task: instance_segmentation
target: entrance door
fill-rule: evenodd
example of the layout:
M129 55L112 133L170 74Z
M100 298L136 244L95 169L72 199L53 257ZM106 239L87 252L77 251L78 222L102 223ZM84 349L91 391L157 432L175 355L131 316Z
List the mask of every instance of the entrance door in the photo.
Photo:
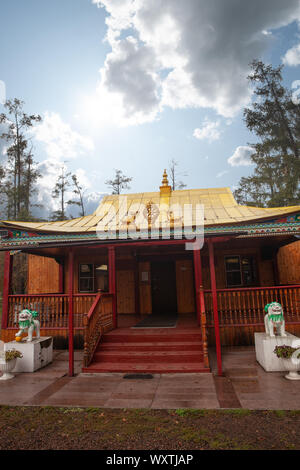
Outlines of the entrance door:
M152 297L152 313L156 314L173 313L177 313L177 304L176 281L175 263L171 261L167 261L163 262L159 261L151 262L151 275Z

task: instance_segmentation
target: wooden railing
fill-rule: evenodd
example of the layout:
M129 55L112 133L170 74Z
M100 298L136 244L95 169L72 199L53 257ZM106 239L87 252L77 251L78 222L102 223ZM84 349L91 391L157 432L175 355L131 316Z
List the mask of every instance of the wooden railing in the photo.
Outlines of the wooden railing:
M96 298L88 314L84 315L84 367L88 366L92 360L95 351L103 334L113 328L113 294L97 294Z
M266 313L264 309L265 305L274 301L279 302L283 308L286 323L300 323L300 285L295 285L291 286L261 287L226 289L217 289L218 310L220 327L225 326L235 326L264 325L264 317ZM211 290L205 290L204 294L207 326L211 328L214 324L213 317L212 295Z
M200 286L200 288L198 292L199 297L200 315L200 323L202 339L203 353L203 358L204 366L208 368L209 367L208 346L207 340L206 321L206 317L205 302L204 291L203 286Z
M33 294L31 295L9 295L8 300L8 310L7 327L18 327L18 315L20 311L27 308L38 312L39 316L39 320L42 328L68 328L68 311L69 299L68 294ZM77 328L83 327L84 323L83 321L84 315L88 313L95 299L97 294L75 294L73 298L73 305L74 312L73 317L74 327Z

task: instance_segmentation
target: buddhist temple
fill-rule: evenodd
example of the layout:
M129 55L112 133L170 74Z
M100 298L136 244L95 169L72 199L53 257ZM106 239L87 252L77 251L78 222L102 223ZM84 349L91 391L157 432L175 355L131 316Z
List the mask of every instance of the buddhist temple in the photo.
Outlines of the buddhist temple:
M266 208L238 205L229 188L219 188L172 190L165 170L157 192L105 196L93 214L69 220L49 222L0 221L0 250L5 252L1 340L12 341L18 328L17 313L24 308L32 308L38 312L43 336L52 335L58 346L64 343L69 352L69 375L74 374L74 348L84 348L83 372L147 372L151 373L174 372L210 372L209 347L217 354L218 374L222 375L222 346L231 345L241 346L253 344L254 331L264 331L264 306L273 301L281 303L284 311L287 331L300 335L300 206ZM19 252L28 254L28 284L26 293L11 293L11 280L14 255Z

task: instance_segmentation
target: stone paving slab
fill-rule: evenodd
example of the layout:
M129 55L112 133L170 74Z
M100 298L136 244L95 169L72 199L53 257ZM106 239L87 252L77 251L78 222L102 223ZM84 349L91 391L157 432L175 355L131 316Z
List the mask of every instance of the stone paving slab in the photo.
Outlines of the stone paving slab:
M267 409L300 409L300 381L290 381L284 378L285 372L267 372L256 362L254 347L222 348L223 376L218 378L215 351L209 350L212 373L164 374L153 374L153 379L124 379L124 373L81 374L83 351L75 351L75 377L68 377L68 351L54 351L53 363L33 373L20 373L12 380L0 382L0 404L11 405L38 405L82 407L127 408L167 409L186 408L210 409L227 408Z

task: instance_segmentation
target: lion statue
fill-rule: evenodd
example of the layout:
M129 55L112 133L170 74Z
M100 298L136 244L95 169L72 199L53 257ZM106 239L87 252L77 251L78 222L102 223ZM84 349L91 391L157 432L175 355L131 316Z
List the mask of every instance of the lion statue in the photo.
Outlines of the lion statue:
M265 308L265 312L267 312L264 319L265 327L266 334L271 337L275 337L274 330L274 326L281 337L287 337L285 330L285 323L283 313L283 309L281 305L277 302L273 302L266 305Z
M15 334L16 338L20 338L23 332L24 333L27 329L28 333L28 337L26 339L27 342L32 342L33 336L33 332L35 329L36 333L36 338L40 338L40 322L37 320L38 314L36 311L34 311L27 309L23 309L19 314L19 326L20 330Z

